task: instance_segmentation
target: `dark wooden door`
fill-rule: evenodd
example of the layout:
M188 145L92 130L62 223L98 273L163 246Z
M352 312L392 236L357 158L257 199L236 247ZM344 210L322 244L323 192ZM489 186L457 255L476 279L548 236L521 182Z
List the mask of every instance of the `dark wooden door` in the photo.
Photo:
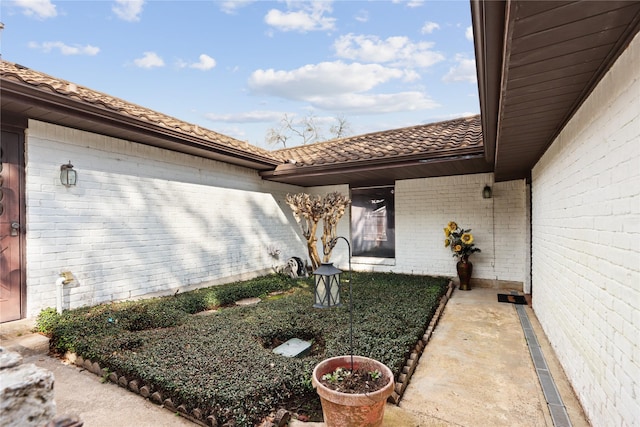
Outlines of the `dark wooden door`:
M5 322L22 318L25 303L24 280L22 265L22 246L24 231L22 202L23 180L23 135L19 132L11 132L2 130L0 141L0 322Z

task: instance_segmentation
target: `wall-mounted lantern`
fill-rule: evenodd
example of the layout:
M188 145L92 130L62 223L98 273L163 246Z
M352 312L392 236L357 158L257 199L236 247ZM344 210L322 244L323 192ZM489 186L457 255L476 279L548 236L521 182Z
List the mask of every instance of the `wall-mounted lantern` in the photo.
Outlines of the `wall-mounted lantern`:
M315 294L313 307L318 308L328 308L341 306L340 297L340 275L342 271L335 267L334 267L332 263L322 263L314 272L315 289L314 294Z
M75 186L77 181L77 172L73 169L73 165L69 162L68 164L64 164L60 166L60 178L61 184L66 187Z
M484 199L488 199L492 198L492 189L489 185L485 185L485 186L482 192L482 196Z

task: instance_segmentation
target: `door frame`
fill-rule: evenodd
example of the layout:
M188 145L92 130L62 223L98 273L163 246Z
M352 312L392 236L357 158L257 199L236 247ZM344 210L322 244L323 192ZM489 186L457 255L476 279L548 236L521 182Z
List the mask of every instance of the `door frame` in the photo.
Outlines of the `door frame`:
M28 122L25 118L23 120L10 117L6 117L3 113L0 125L0 131L15 134L18 138L18 157L17 162L19 170L19 202L18 200L19 218L18 220L21 225L21 229L18 237L19 241L20 287L20 320L26 317L27 298L26 277L26 233L28 228L26 222L26 208L25 167L25 138Z

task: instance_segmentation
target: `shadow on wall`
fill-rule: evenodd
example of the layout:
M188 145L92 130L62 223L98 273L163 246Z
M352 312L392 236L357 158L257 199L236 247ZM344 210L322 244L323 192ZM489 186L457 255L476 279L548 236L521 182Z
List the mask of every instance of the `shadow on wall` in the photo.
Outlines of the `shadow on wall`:
M64 267L72 271L78 279L74 285L65 288L65 309L117 300L136 298L152 293L169 293L205 282L222 282L242 276L253 276L271 271L275 260L268 254L268 246L275 243L281 247L284 256L305 255L306 249L300 238L298 227L285 202L275 198L273 194L156 179L99 175L93 181L101 185L99 190L86 188L78 195L71 195L75 207L80 199L92 207L83 211L82 227L74 227L73 231L55 228L47 236L43 233L39 243L44 246L47 240L68 239L70 245L79 249ZM80 184L69 192L83 188ZM71 209L67 209L68 217L72 218Z

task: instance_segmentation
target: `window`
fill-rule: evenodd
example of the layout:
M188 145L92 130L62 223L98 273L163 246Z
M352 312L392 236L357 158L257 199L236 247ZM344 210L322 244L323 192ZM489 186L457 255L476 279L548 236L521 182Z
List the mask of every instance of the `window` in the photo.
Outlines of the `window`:
M395 221L394 198L394 187L375 187L373 188L364 188L352 189L351 194L352 203L351 214L352 251L354 256L381 258L395 258Z

